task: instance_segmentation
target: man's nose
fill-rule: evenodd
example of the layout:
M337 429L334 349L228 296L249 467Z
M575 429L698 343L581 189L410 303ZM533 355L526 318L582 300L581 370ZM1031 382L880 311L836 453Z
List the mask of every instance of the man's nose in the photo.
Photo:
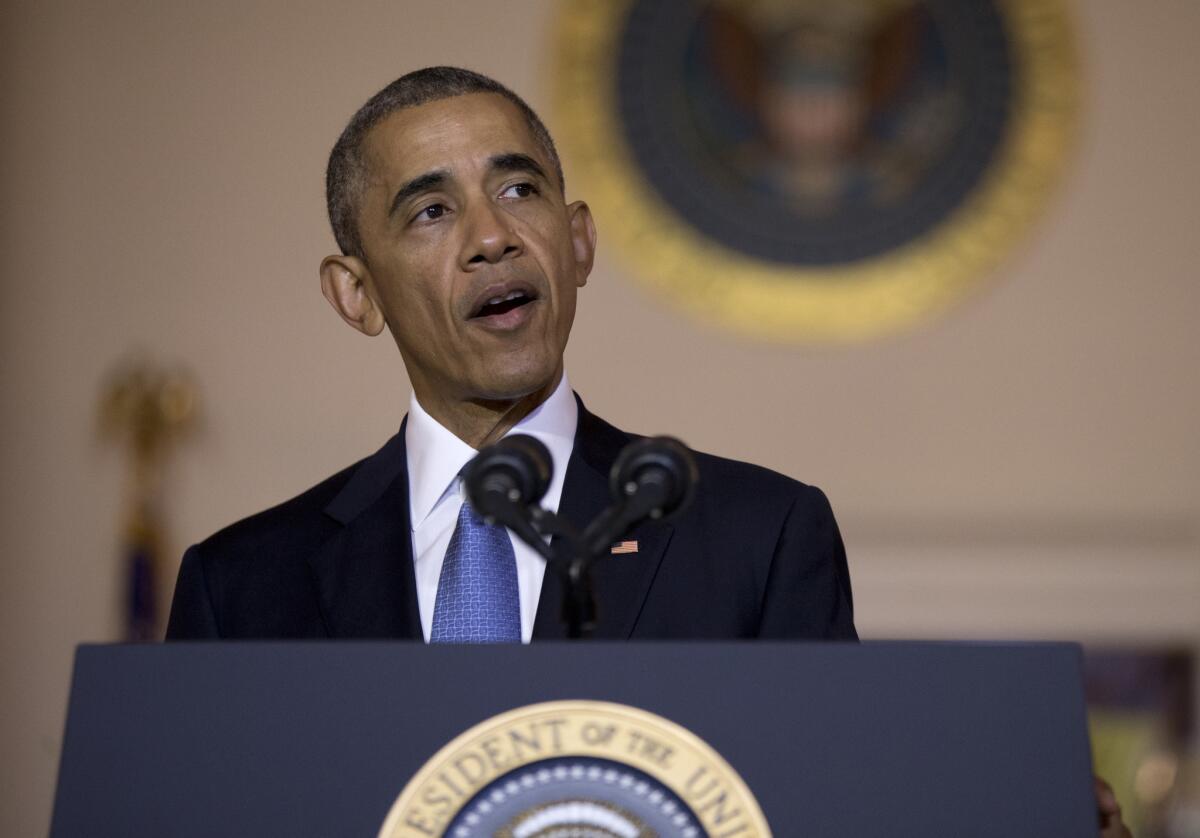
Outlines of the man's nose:
M464 244L460 260L463 270L470 270L482 265L495 263L520 255L523 248L523 242L513 229L513 220L499 207L491 201L480 200L467 210Z

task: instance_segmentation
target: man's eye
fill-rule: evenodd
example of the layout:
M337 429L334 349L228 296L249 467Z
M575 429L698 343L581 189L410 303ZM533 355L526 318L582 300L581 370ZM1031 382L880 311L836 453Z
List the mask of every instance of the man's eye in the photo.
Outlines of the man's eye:
M509 187L501 193L501 197L506 198L525 198L537 193L536 187L530 183L518 183Z
M424 220L435 220L443 216L445 212L445 207L440 204L434 204L424 208L418 212L415 220L421 221Z

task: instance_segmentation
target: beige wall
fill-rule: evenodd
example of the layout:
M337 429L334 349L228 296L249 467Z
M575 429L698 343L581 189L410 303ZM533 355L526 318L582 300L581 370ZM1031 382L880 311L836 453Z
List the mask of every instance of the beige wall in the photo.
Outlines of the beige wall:
M135 347L190 364L203 384L206 411L201 431L174 463L169 509L177 549L250 512L289 496L377 446L399 424L408 382L389 339L366 340L340 323L317 293L316 263L332 246L322 210L323 161L343 122L366 96L403 71L431 63L461 63L498 76L545 109L549 2L420 4L394 1L352 4L207 2L7 3L0 14L3 216L0 610L3 692L0 834L39 835L48 822L73 646L116 637L121 459L95 439L95 404L101 376ZM583 297L568 360L571 381L595 410L631 430L673 432L701 448L773 466L828 490L848 540L863 636L1055 637L1122 642L1200 641L1200 279L1196 272L1200 53L1200 2L1090 0L1077 6L1086 62L1087 118L1076 160L1044 223L985 290L941 320L902 337L849 349L805 350L755 345L684 319L648 296L605 251Z

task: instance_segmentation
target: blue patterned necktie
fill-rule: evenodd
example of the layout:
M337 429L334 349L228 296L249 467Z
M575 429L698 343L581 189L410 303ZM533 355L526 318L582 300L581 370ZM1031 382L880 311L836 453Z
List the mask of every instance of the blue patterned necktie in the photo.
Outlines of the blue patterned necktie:
M430 639L431 643L443 642L456 643L521 642L520 610L515 554L506 528L487 525L464 499L442 566L436 597Z

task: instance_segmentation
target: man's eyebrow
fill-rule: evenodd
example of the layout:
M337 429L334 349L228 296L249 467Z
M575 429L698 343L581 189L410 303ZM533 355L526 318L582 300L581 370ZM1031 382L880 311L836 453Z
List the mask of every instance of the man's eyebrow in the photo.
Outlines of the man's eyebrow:
M417 194L434 189L444 184L449 177L444 170L435 170L418 176L410 180L400 187L396 193L389 207L388 216L392 216L399 209L402 204Z
M542 166L534 159L528 155L516 152L494 155L489 160L490 168L495 171L518 172L527 172L535 175L544 180L549 180Z

